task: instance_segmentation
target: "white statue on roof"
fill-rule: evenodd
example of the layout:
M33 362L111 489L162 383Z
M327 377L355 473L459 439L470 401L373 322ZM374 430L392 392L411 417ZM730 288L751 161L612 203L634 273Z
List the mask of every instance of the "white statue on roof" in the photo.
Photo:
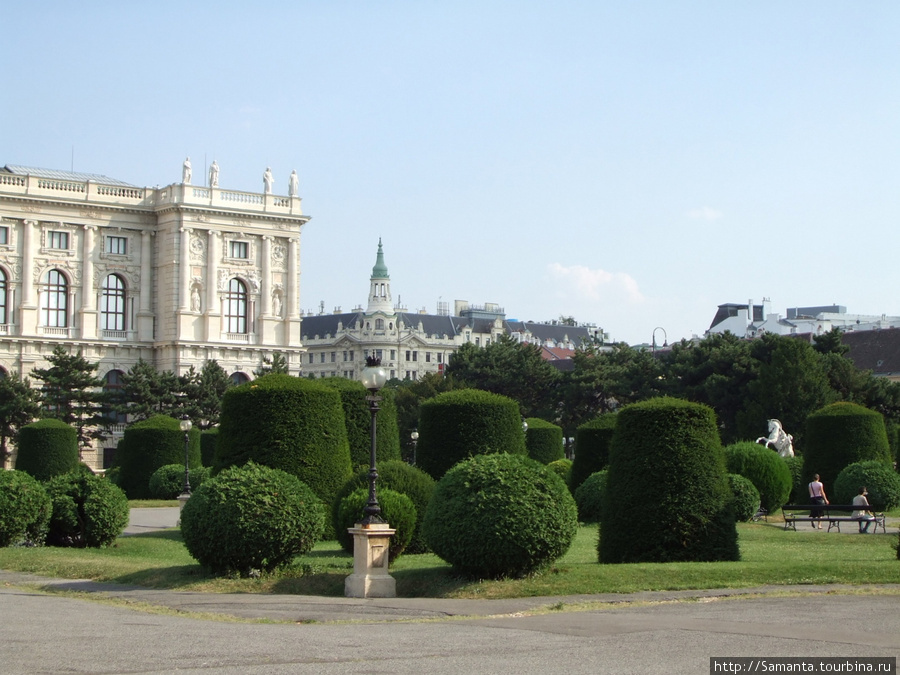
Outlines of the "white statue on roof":
M760 437L755 441L775 450L781 457L794 457L792 445L792 435L786 433L783 429L781 422L776 419L768 419L768 425L769 437Z
M288 196L295 197L299 196L299 180L297 175L296 170L292 170L289 180Z
M269 166L267 167L264 173L263 179L264 181L264 194L271 194L272 192L274 179L271 171Z
M210 166L209 173L209 187L218 187L219 181L218 179L219 175L219 167L215 159Z
M187 157L183 164L183 169L182 184L191 184L192 172L192 168L189 156Z

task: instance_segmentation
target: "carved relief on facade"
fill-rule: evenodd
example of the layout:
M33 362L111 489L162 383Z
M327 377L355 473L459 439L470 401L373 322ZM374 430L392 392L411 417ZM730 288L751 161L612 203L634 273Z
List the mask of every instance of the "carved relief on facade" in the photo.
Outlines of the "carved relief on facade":
M206 247L201 237L199 236L192 236L190 240L190 252L192 261L204 262L206 257Z
M272 265L274 269L281 270L286 269L286 262L287 254L286 247L280 243L274 243L272 246Z
M82 209L80 214L83 218L95 220L99 220L101 217L100 211L95 209Z
M122 265L98 263L94 268L93 281L93 285L96 289L101 285L103 280L110 274L116 274L122 277L125 282L126 286L129 290L135 290L139 288L141 283L141 274L139 266L131 265Z
M82 270L81 266L71 261L36 261L33 271L33 280L36 284L41 282L46 272L52 269L59 269L63 271L73 285L80 285L82 277Z

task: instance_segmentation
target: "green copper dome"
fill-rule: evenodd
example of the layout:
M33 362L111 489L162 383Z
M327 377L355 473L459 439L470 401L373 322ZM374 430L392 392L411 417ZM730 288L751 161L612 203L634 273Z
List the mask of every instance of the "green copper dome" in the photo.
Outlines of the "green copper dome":
M379 242L378 247L376 263L372 271L372 278L389 278L388 270L384 261L384 258L381 239L379 237Z

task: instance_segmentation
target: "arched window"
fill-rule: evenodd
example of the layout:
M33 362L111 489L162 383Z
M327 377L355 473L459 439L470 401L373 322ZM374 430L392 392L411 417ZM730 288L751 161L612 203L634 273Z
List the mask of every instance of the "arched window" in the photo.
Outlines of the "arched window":
M109 274L103 281L101 288L100 311L100 326L102 330L119 331L125 331L125 284L121 277L115 274Z
M122 371L116 370L110 370L104 378L103 390L107 397L109 409L105 416L114 424L125 424L127 416L125 412L113 410L113 406L120 405L123 401L123 375Z
M232 381L234 385L240 385L245 383L249 381L249 377L244 373L239 371L235 371L230 377L231 382Z
M7 276L4 270L0 269L0 324L8 324L7 303L7 290L8 292Z
M226 323L226 331L230 333L238 333L243 334L247 333L247 306L248 306L246 285L237 278L230 279L226 301L226 309L225 313Z
M62 272L56 269L52 269L47 273L44 284L41 290L41 322L44 327L68 327L68 282Z
M385 324L384 320L380 318L375 320L375 329L378 330L384 330Z

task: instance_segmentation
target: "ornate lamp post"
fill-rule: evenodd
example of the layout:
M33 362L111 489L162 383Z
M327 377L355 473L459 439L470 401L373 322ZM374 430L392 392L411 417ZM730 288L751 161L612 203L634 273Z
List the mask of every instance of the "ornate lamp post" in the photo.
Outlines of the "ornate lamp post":
M413 451L412 456L412 460L411 465L414 466L416 465L416 457L417 443L419 438L419 434L417 429L413 429L410 435Z
M371 413L370 434L370 442L369 501L364 510L364 519L360 522L364 525L384 522L380 515L381 511L377 501L376 490L377 471L376 466L376 419L379 408L378 404L383 399L377 394L387 381L386 371L381 366L380 359L373 357L367 357L366 366L362 371L362 383L370 393L366 398Z
M184 459L185 471L185 477L183 491L183 495L191 496L191 489L189 481L189 433L192 427L192 422L186 414L181 417L180 428L184 435L185 461Z

